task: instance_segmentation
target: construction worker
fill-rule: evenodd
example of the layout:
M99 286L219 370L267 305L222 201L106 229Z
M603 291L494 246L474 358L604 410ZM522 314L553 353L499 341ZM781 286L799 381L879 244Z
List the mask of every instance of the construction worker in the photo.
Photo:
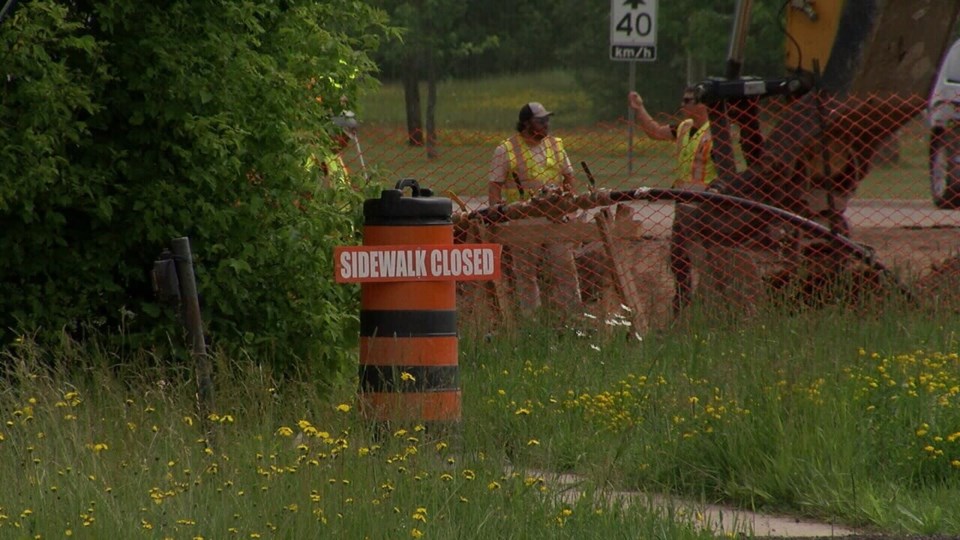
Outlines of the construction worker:
M672 187L699 190L705 189L717 176L716 169L711 159L712 140L707 106L698 101L693 87L688 87L684 90L680 108L686 117L678 124L661 124L655 121L647 111L639 94L635 92L629 92L629 105L636 113L637 122L646 135L652 139L675 141L678 173Z
M332 136L333 140L332 153L322 157L315 155L310 156L306 165L308 170L317 169L324 187L332 187L339 184L344 185L349 184L349 173L342 156L343 151L356 136L358 124L355 115L352 111L344 111L340 115L332 117L332 123L338 128Z
M650 139L675 141L678 173L672 187L695 190L705 190L718 175L711 157L712 141L707 107L698 101L693 87L686 87L683 93L681 108L686 118L676 125L657 123L648 113L639 94L631 91L628 96L629 105L636 113L637 122ZM672 304L674 313L678 314L690 301L693 291L692 262L688 238L690 234L689 229L696 226L697 205L677 203L671 230L670 257L670 267L675 279L676 289ZM713 270L710 277L714 277L719 273Z
M494 150L488 184L488 203L492 207L502 204L526 200L543 192L558 190L562 193L573 193L575 180L572 166L560 138L549 136L549 124L552 114L540 102L529 102L520 109L516 126L517 133L504 141ZM568 243L554 241L535 245L528 249L518 247L509 250L515 288L521 310L528 313L541 306L539 279L542 272L549 291L549 300L561 315L579 309L580 294L573 252ZM512 227L527 224L548 225L552 221L542 218L531 218L507 224Z

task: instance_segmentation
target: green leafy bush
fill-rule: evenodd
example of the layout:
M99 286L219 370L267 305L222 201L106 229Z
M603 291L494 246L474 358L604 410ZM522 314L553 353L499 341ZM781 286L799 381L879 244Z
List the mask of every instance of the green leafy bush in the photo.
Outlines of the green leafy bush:
M153 300L149 276L153 261L173 237L191 238L204 318L211 338L224 349L244 350L258 360L321 368L328 375L344 361L344 348L356 335L356 289L332 284L332 246L356 241L362 193L347 187L324 189L304 166L308 155L330 152L329 118L371 84L375 66L366 54L389 32L383 14L359 2L336 0L274 2L230 1L137 2L130 0L61 1L41 0L22 3L0 26L0 248L0 335L5 344L22 331L45 333L124 330L125 338L138 345L161 342L162 332L174 331L170 318Z

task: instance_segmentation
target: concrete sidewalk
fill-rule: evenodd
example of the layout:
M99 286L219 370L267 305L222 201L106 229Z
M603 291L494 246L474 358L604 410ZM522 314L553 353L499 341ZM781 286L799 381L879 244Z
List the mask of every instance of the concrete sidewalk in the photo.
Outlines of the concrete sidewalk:
M738 535L759 538L792 538L796 539L847 538L851 540L862 532L853 529L829 523L816 522L805 518L765 514L720 505L699 503L674 497L638 492L616 491L604 491L601 496L610 504L639 506L666 514L670 513L685 521L711 531L718 536ZM573 475L552 473L541 471L523 471L523 475L541 480L564 501L573 503L583 495L582 487L586 481Z

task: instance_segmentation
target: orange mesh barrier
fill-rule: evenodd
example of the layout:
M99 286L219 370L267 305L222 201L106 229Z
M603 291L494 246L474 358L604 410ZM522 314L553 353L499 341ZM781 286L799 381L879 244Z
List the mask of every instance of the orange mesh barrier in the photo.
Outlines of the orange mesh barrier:
M352 147L344 157L354 176L362 173L361 164L389 182L408 177L455 201L455 242L503 243L503 279L495 283L460 283L457 290L461 324L498 325L518 317L548 313L562 321L594 321L626 326L638 334L666 325L692 307L747 317L771 306L818 306L834 302L862 306L871 299L902 298L918 304L957 305L960 288L960 205L960 137L953 127L931 129L924 119L924 97L874 94L840 100L809 94L801 98L772 98L758 103L763 144L746 157L740 147L736 113L730 113L735 170L720 170L721 177L699 196L669 189L680 175L674 143L647 139L637 127L631 136L626 120L587 128L565 128L558 119L550 133L561 138L578 177L574 195L548 189L533 195L533 200L490 209L486 201L493 148L513 134L506 125L502 132L440 130L435 157L428 159L424 147L409 146L404 130L365 124L360 133L363 157Z

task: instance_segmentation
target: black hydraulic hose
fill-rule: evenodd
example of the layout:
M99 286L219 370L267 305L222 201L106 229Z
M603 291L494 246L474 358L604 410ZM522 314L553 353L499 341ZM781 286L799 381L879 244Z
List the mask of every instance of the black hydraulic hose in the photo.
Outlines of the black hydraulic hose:
M611 204L639 201L669 201L694 204L708 202L722 202L739 208L773 216L793 225L819 238L832 240L844 252L852 255L872 269L891 278L896 283L899 290L909 301L914 302L914 295L893 273L875 258L873 252L851 239L816 222L780 208L752 200L710 191L695 191L679 189L642 187L631 190L610 191L605 193ZM480 209L470 213L471 218L475 216L493 223L509 221L499 206Z

